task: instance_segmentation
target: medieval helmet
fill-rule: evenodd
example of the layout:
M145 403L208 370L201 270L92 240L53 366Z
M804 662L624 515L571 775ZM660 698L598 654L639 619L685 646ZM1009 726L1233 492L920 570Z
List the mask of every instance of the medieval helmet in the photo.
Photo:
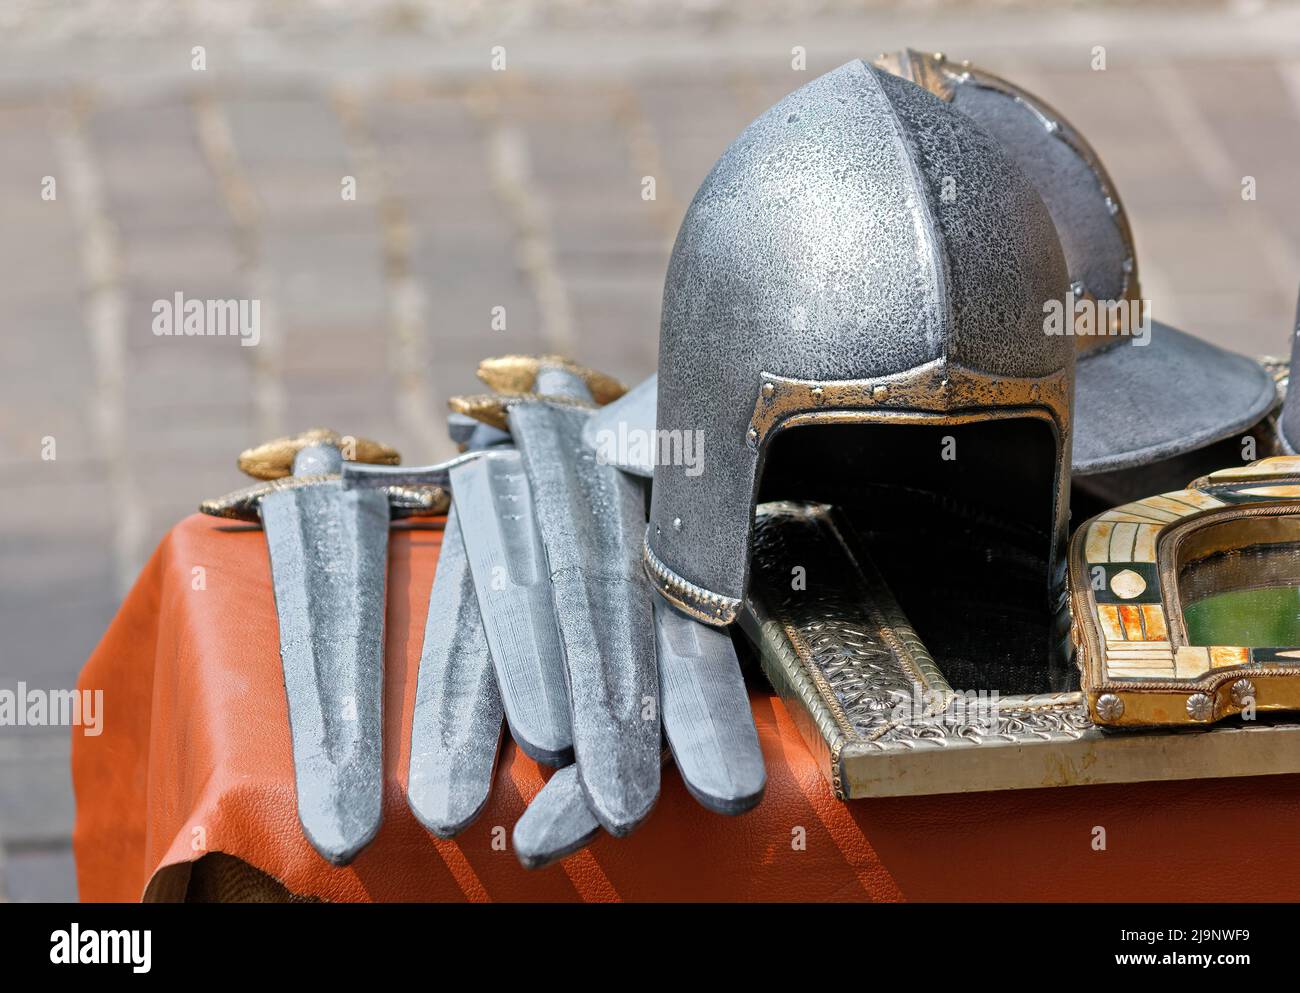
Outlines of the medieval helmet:
M657 435L661 440L692 436L702 441L702 458L688 466L656 458L645 553L646 571L657 590L680 609L715 626L735 620L746 593L755 502L791 498L859 507L874 526L923 543L929 523L960 493L979 507L940 540L954 541L1000 517L999 525L1031 524L1041 546L1038 606L1061 603L1068 506L1073 344L1043 331L1044 304L1068 291L1065 261L1050 215L1029 180L980 126L913 83L855 60L801 87L756 119L723 153L688 207L670 259L663 298L657 404ZM943 548L916 549L915 559L935 576L946 568ZM951 442L957 457L945 463L943 447Z
M1030 179L1050 211L1066 258L1074 299L1122 306L1099 308L1110 320L1098 320L1090 333L1074 336L1077 351L1073 469L1075 477L1114 473L1179 457L1249 430L1268 414L1278 401L1271 377L1258 363L1152 319L1147 334L1125 340L1125 327L1142 305L1135 248L1128 220L1115 186L1091 145L1060 113L1026 90L966 62L954 63L941 55L908 50L878 56L876 64L927 89L986 129ZM1184 459L1174 464L1171 479L1183 480L1193 467ZM1105 491L1118 493L1117 480L1105 480ZM1226 455L1216 451L1214 465Z

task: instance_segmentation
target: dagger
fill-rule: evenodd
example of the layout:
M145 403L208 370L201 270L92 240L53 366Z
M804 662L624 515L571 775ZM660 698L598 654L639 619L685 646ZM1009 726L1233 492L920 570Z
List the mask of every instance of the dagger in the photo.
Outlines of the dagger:
M356 490L346 488L341 478L345 447L352 449L354 442L320 429L253 448L239 457L242 470L270 482L200 506L205 513L246 518L255 512L262 524L270 558L291 737L298 811L305 835L320 854L335 865L347 864L376 835L382 819L382 698L386 563L391 500L405 511L436 510L446 495L433 489L384 488ZM355 442L357 457L396 463L397 453L371 442Z
M533 509L533 497L518 453L512 451L513 458L480 459L458 465L451 473L461 532L506 717L513 739L528 756L548 765L565 765L573 760L573 741L562 650L546 558ZM484 425L480 431L496 431Z
M458 489L447 519L431 593L419 669L408 782L408 803L419 820L438 837L450 838L474 821L486 804L492 785L500 744L503 709L492 652L474 586L461 522L467 509L465 494ZM466 447L480 451L509 442L509 436L483 424L461 432ZM465 425L452 421L453 436Z
M605 829L618 837L629 833L648 815L658 795L660 728L657 675L653 641L646 637L652 622L651 591L641 572L639 548L645 525L644 497L639 486L611 466L599 464L583 447L580 433L594 403L588 381L567 364L542 360L536 366L532 393L507 406L507 418L534 496L534 508L550 575L570 697L577 776L592 813Z

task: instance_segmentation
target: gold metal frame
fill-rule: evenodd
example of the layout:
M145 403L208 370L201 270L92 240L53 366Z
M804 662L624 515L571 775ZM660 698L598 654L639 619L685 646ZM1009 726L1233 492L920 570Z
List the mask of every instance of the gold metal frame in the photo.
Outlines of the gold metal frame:
M1080 526L1070 545L1070 577L1073 632L1084 691L1093 721L1106 726L1208 725L1251 708L1256 711L1300 711L1300 646L1189 646L1178 580L1179 568L1207 529L1237 524L1235 536L1216 535L1218 544L1242 547L1270 537L1261 522L1300 515L1300 459L1283 455L1200 478L1185 490L1151 497L1107 511ZM1107 588L1100 597L1092 582L1095 569L1101 569Z

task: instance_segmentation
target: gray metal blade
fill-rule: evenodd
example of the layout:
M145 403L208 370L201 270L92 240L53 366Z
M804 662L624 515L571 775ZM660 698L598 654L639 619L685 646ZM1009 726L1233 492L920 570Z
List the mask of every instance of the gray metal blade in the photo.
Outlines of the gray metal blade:
M605 463L616 465L626 472L645 477L653 477L656 451L656 421L657 375L653 375L631 389L620 398L594 411L584 427L583 442Z
M641 570L640 555L646 521L642 484L610 465L600 465L582 443L582 429L589 411L536 401L512 405L508 419L530 480L538 524L547 557L568 676L575 756L580 780L593 813L610 834L626 835L649 814L660 791L658 681L654 650L651 590Z
M345 865L377 833L382 817L382 695L386 565L389 519L388 497L381 490L349 491L336 481L270 494L261 501L260 510L271 561L294 759L299 816L306 836L326 860Z
M417 682L408 783L408 804L419 820L436 836L450 838L473 822L485 805L493 782L502 728L502 706L458 521L459 509L454 503L448 515L431 594Z
M341 474L346 487L352 489L379 489L391 486L423 486L436 485L446 488L449 484L451 470L458 466L478 459L495 457L496 453L490 450L463 453L444 462L425 466L397 466L347 462L342 463Z
M749 810L761 800L766 782L765 768L746 688L729 632L700 623L677 610L660 597L655 597L654 610L663 722L672 755L689 792L703 805L719 813L735 815Z
M534 798L515 825L512 836L515 853L524 868L535 869L551 865L585 846L599 833L600 825L592 813L578 778L577 767L571 765L557 771Z
M548 765L565 765L573 760L573 743L563 655L545 554L534 518L532 496L519 454L511 451L511 457L479 460L459 466L450 473L460 524L505 713L514 740L527 755Z

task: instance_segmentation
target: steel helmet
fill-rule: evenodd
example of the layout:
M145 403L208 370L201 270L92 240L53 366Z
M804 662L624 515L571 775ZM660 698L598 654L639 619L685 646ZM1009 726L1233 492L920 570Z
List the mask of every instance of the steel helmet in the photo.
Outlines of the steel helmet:
M657 394L656 460L644 564L655 588L678 608L713 625L734 621L745 596L755 504L768 499L816 500L856 507L888 531L890 515L912 515L918 542L954 540L997 519L1012 528L1031 524L1042 543L1038 603L1058 607L1063 602L1074 348L1069 338L1044 332L1045 305L1069 290L1065 261L1050 215L1032 184L988 132L921 87L857 59L807 84L758 117L723 153L688 207L672 253L664 289ZM958 492L978 508L944 537L930 527ZM693 461L671 458L694 439L703 458ZM958 457L945 463L941 445L957 444Z

